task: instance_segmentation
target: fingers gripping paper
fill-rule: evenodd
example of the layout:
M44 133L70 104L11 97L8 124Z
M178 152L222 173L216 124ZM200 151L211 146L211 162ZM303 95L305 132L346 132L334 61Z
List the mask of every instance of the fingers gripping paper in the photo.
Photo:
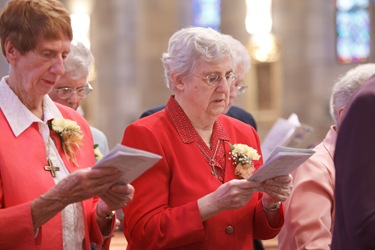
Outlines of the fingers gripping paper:
M137 178L162 158L161 156L156 154L141 150L129 147L119 144L117 144L112 150L99 161L95 164L93 168L106 167L114 167L120 170L123 174L120 180L125 183L129 183Z

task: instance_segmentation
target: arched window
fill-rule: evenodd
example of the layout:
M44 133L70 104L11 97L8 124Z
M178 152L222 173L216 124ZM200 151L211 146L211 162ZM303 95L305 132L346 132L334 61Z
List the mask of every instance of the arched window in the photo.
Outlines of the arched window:
M337 57L339 62L344 63L358 63L367 61L370 55L370 25L369 4L369 0L336 0L336 29L337 33L336 46Z
M194 26L205 27L210 27L214 29L219 31L220 27L221 15L220 3L221 4L220 0L192 0L192 6L193 12L192 10L193 16L192 20Z

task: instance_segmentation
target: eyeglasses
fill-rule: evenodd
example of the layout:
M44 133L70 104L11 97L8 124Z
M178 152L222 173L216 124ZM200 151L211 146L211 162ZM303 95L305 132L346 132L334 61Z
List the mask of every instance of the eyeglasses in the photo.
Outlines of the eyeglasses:
M54 90L57 94L59 98L63 99L67 99L71 97L74 93L75 94L80 98L85 98L93 89L89 82L87 85L76 89L75 90L71 88L68 87L56 88Z
M249 87L245 85L241 85L237 86L233 85L230 87L234 89L237 91L237 95L241 95L241 94L245 93L248 88Z
M204 77L194 74L191 75L201 78L204 81L210 86L215 86L219 85L223 78L224 77L220 74L216 73L212 73ZM237 77L237 76L234 72L230 72L225 75L226 82L228 86L232 85L235 81Z

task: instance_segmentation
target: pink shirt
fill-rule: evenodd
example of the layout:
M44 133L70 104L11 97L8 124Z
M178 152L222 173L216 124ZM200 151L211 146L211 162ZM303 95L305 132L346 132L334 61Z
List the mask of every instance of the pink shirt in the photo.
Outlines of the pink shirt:
M294 183L292 194L284 204L285 212L285 223L278 237L279 245L279 250L314 249L320 249L318 250L330 249L332 237L334 206L334 195L335 169L333 159L337 133L334 125L331 127L323 141L313 149L317 152L298 168L293 173Z

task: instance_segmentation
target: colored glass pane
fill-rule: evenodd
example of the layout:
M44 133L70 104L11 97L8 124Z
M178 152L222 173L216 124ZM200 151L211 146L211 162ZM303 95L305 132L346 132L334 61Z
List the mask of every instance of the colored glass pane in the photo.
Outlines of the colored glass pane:
M220 8L220 0L194 0L192 1L193 13L193 24L194 26L205 27L210 27L216 30L219 30L221 18L220 17L221 13Z
M342 63L365 62L368 58L370 54L370 19L368 7L369 3L368 0L336 0L336 29L337 33L336 48L338 60Z

